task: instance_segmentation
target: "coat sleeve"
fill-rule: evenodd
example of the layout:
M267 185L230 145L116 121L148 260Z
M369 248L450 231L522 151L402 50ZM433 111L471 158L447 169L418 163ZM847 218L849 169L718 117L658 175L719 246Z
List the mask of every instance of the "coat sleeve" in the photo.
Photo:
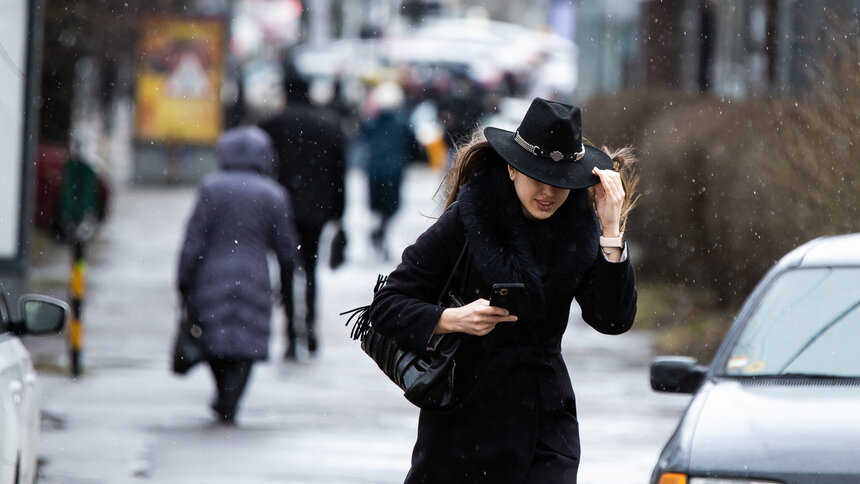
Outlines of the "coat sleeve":
M346 137L338 125L338 136L336 136L331 148L334 152L334 162L331 168L334 172L334 184L335 196L332 203L332 211L335 219L342 219L345 209L345 179L347 152L347 144Z
M281 268L285 271L292 271L299 256L298 251L299 240L295 223L295 219L291 201L285 189L277 186L278 193L273 204L272 217L272 222L270 226L269 239L270 246L275 253Z
M196 271L205 256L206 245L211 222L211 210L208 206L209 202L208 191L201 186L195 206L187 224L185 236L180 254L178 273L178 288L183 297L187 297L193 288Z
M386 284L376 294L371 307L370 319L375 329L382 334L392 337L405 346L418 351L426 351L436 325L446 307L435 304L465 242L465 237L457 210L451 207L408 248L402 253L402 261L389 276Z
M599 253L595 262L586 274L578 289L575 297L581 308L583 320L599 332L606 334L620 334L626 332L632 327L636 313L638 296L635 284L635 275L629 256L625 262L617 263L608 261Z
M268 134L272 143L273 153L273 163L271 177L275 180L280 180L281 163L277 140L279 140L282 134L277 128L278 124L275 116L264 120L259 123L259 127Z
M422 143L418 140L410 126L408 126L405 130L408 141L408 160L414 162L427 163L429 160L426 150Z

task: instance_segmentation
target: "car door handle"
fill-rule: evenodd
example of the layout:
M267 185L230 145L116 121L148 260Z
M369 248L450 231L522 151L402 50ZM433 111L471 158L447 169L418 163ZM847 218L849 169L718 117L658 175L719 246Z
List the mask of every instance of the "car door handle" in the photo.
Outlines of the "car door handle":
M8 393L15 404L21 404L21 395L23 388L23 383L17 380L14 380L9 383L8 388Z

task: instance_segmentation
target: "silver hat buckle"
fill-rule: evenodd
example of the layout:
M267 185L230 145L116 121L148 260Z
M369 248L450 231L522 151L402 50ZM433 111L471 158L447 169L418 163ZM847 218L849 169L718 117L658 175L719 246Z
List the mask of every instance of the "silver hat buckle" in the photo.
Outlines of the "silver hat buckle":
M566 154L556 150L549 152L524 140L517 130L514 137L515 142L534 155L546 158L549 158L555 162L558 162L562 160L573 161L578 161L582 159L585 153L585 149L584 144L581 144L581 151L573 153Z

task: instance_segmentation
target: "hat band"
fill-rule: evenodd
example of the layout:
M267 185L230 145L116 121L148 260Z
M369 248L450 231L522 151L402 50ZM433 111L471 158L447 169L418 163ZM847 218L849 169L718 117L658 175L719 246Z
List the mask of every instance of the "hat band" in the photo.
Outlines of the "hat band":
M551 152L540 148L539 146L530 144L521 137L517 131L514 138L517 143L522 147L533 154L542 157L551 159L556 162L563 160L568 161L578 161L585 155L585 149L584 144L581 143L581 151L574 153L562 153L556 150L552 151Z

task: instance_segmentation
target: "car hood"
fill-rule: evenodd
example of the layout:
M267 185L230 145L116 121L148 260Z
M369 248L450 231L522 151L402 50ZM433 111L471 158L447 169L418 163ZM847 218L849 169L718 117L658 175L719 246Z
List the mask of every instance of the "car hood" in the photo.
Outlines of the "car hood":
M860 443L860 382L812 381L757 379L747 381L725 380L716 382L710 389L701 407L692 437L690 460L690 473L706 470L712 475L721 474L728 475L738 470L750 476L799 476L808 474L840 476L860 474L860 461L857 454Z

